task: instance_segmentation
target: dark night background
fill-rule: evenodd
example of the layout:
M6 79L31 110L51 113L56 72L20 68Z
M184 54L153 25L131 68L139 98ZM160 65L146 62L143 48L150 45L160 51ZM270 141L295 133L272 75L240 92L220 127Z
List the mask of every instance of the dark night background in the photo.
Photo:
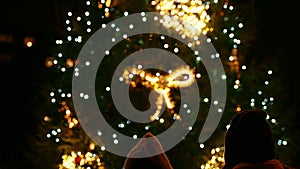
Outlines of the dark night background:
M64 6L73 2L65 0L54 0L46 1L29 0L25 1L2 1L0 4L0 33L12 34L16 37L14 46L6 47L0 46L0 50L7 50L13 52L10 61L0 60L0 70L1 80L0 84L1 100L1 109L0 107L1 119L1 149L0 156L1 162L13 163L23 159L20 152L26 151L25 136L34 130L39 122L31 112L37 106L32 101L39 89L34 87L38 77L42 75L45 70L44 65L44 60L47 56L51 47L50 43L51 37L58 30L60 25L63 21L60 16ZM297 44L295 25L297 21L290 12L295 10L290 9L292 5L287 8L283 5L265 1L257 0L253 1L257 7L256 9L262 12L257 39L251 50L251 55L257 57L256 59L262 62L266 62L266 66L270 63L274 63L279 70L279 74L285 81L285 86L279 86L285 89L289 100L284 100L287 104L296 105L300 103L300 93L298 89L299 83L298 81L299 75L298 67L299 47L292 44ZM35 37L36 41L36 45L32 48L24 48L22 41L22 37L30 35ZM300 108L295 111L295 121L299 120ZM299 124L294 129L299 130Z

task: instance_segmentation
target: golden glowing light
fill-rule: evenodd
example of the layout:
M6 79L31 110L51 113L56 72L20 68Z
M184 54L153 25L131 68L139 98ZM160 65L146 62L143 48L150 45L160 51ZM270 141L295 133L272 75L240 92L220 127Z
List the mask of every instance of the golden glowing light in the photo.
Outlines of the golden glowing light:
M163 106L164 101L165 102L168 109L172 109L176 106L175 105L174 101L170 98L170 94L171 88L183 87L187 87L191 85L195 80L194 70L189 69L189 67L184 67L179 69L178 69L167 75L161 75L155 76L150 73L148 73L145 71L137 68L133 68L129 70L125 70L123 74L123 78L124 78L126 83L130 85L132 87L136 87L138 82L139 83L143 86L153 89L155 92L159 94L156 100L156 110L152 116L149 118L153 121L158 119L159 115ZM139 77L140 81L133 81L132 79L134 75ZM180 119L179 115L175 113L174 116L176 119Z
M95 153L88 152L84 154L79 151L77 152L73 151L72 150L70 154L64 154L62 157L62 162L63 163L59 164L59 169L73 169L77 168L80 169L91 168L104 169L104 161L103 163L100 159L100 156L97 154L93 154ZM89 166L90 167L85 167L85 166Z
M242 111L241 110L241 106L239 105L237 105L236 110L238 112Z
M98 9L103 9L101 8L105 7L105 11L104 9L105 13L104 15L106 18L110 16L109 8L112 6L112 1L111 0L108 0L104 1L100 1L102 2L98 1Z
M94 150L96 145L93 143L92 142L89 146L89 148L90 150Z
M74 66L74 61L72 59L68 58L66 61L67 68L68 67L70 68Z
M68 106L66 101L63 101L61 104L61 106L58 111L60 112L64 112L65 113L64 117L68 123L68 126L70 129L78 125L79 121L76 119L71 111L69 106Z
M98 0L98 7L99 9L103 8L103 6Z
M225 164L224 159L224 147L219 147L211 149L211 159L206 162L206 164L202 164L200 168L203 169L222 169Z
M24 45L27 47L32 47L33 46L35 42L35 38L33 37L25 37L24 40Z
M107 0L105 3L106 6L109 7L110 7L111 3L111 0Z
M160 21L165 27L175 29L179 33L184 36L193 37L200 35L201 33L205 35L210 31L212 31L212 28L207 28L207 24L210 20L209 14L208 16L206 12L209 8L209 5L203 4L201 0L152 0L151 3L155 8L164 18Z
M27 48L28 47L32 47L33 43L29 41L27 42L26 43Z
M51 119L47 116L45 116L44 119L44 121L49 121Z

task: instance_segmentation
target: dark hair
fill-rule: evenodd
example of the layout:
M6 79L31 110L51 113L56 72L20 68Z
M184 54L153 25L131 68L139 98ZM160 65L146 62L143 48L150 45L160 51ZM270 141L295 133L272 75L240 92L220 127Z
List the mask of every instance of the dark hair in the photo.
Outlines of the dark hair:
M225 135L225 150L224 155L225 161L225 165L224 169L231 168L237 164L242 162L255 163L261 163L275 158L275 147L274 140L271 127L266 119L268 114L264 111L259 109L249 109L241 112L234 116L231 121L230 126L228 130Z

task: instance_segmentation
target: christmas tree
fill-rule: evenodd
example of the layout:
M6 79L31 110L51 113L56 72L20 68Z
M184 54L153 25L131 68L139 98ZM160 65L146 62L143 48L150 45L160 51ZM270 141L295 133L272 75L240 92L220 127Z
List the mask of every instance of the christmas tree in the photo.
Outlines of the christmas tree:
M93 66L94 62L80 58L79 56L93 55L93 50L86 52L85 46L98 30L110 30L115 32L116 38L109 38L110 42L103 36L103 44L114 43L113 47L103 52L104 56L95 73L94 87L95 99L107 123L115 130L117 134L107 135L101 128L94 132L101 137L111 139L112 145L120 144L119 135L124 134L135 140L149 131L156 135L163 133L176 122L185 124L186 117L178 112L182 110L191 115L195 123L191 126L186 126L188 132L176 146L172 147L166 152L174 168L219 168L224 165L223 152L223 137L231 118L237 113L244 109L251 108L260 108L266 110L270 115L269 120L274 129L279 152L279 158L288 163L291 156L287 150L290 145L290 137L287 133L285 124L279 120L287 121L277 112L282 109L276 105L276 95L282 91L272 89L272 82L276 80L276 69L257 63L258 59L252 57L250 52L251 44L255 41L259 14L254 9L252 2L183 0L175 0L161 1L157 0L147 1L134 0L126 1L101 0L101 1L87 0L73 3L64 10L62 29L49 56L45 62L49 79L43 87L43 94L48 100L47 105L41 108L41 122L34 146L39 157L34 156L30 157L36 160L36 165L43 168L59 168L63 169L80 168L122 168L125 157L107 150L107 146L99 144L84 128L88 123L82 114L76 109L77 97L87 100L91 99L91 94L80 93L74 96L74 89L78 91L78 86L72 87L77 76L81 77L81 68ZM113 96L115 70L119 67L126 57L138 51L146 51L153 48L161 49L179 57L186 66L180 67L172 62L168 62L173 69L167 70L156 68L143 69L158 60L151 58L122 67L123 74L117 74L115 79L118 84L125 84L128 86L130 102L137 111L145 111L151 108L151 116L144 115L149 121L142 123L136 122L121 115ZM163 19L158 21L165 29L178 34L182 41L162 33L131 34L135 31L135 24L128 24L128 33L117 33L123 30L113 21L132 16L140 16L142 24L147 24L152 17L148 17L150 12L156 12ZM198 96L200 106L194 110L189 103L185 103L181 95L182 91L193 92L188 89L194 81L198 85L200 95ZM214 131L203 140L199 139L199 134L205 129L204 124L212 112L217 117ZM213 91L214 85L220 83L225 85L226 100L214 98ZM222 68L209 70L208 60L220 60ZM204 44L209 44L215 49L206 59L206 49L201 48ZM160 50L149 54L161 55L164 53ZM192 39L192 43L183 43L184 39ZM200 46L200 51L191 49L196 46ZM83 84L91 84L84 80ZM212 109L213 105L218 109Z

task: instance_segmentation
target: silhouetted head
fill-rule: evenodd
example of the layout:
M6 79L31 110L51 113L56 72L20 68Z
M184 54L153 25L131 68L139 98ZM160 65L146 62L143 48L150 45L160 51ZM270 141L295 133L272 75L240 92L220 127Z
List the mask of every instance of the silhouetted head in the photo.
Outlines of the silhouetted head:
M274 140L271 128L267 120L267 114L265 111L257 109L249 109L241 112L234 116L230 124L230 126L225 136L225 168L231 168L235 165L242 162L253 163L261 163L275 158L275 147Z
M127 169L173 169L168 158L164 152L162 146L157 138L149 132L150 133L146 133L143 137L144 138L152 137L153 139L149 141L140 140L134 148L132 148L128 155L128 156L125 161L124 168ZM142 158L130 158L135 156L151 154L152 154L156 152L162 152L160 154L148 157Z

